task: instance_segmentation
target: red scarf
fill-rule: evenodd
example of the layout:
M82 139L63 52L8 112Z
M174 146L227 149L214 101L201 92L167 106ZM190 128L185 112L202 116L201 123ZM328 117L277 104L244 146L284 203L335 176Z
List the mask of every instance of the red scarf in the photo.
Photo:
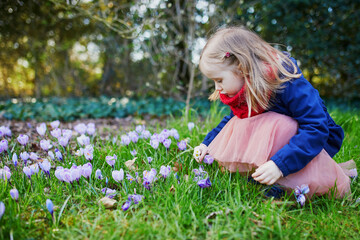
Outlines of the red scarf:
M220 93L220 100L225 104L229 106L235 115L241 119L246 118L248 118L248 113L249 111L245 96L245 83L244 85L241 89L235 96L231 97L228 96ZM251 109L251 113L250 117L260 114L264 112L264 109L260 108L259 108L258 113Z

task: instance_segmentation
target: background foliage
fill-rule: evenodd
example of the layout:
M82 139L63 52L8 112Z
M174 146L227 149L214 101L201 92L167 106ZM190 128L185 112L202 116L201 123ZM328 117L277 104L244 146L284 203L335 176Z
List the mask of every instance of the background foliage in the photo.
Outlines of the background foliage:
M360 49L360 24L359 1L341 0L328 1L322 0L292 0L284 1L274 0L242 1L220 0L191 0L187 1L173 0L121 0L117 1L101 0L27 0L5 0L0 2L0 94L3 98L28 96L35 97L63 96L67 97L86 96L162 96L184 101L186 93L190 92L194 96L207 96L212 85L206 78L202 77L197 68L197 59L206 39L217 27L227 25L244 25L258 33L267 41L273 43L281 43L278 47L289 52L301 62L301 67L309 81L317 87L322 95L328 97L359 98L360 82ZM189 84L192 80L195 90L189 89Z

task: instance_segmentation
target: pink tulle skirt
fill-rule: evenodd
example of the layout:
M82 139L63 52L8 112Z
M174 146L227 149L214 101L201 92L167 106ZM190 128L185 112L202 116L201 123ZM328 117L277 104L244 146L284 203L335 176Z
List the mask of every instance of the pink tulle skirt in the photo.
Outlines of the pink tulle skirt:
M255 169L267 161L280 149L289 142L292 136L296 134L298 126L296 121L290 117L273 112L268 112L249 118L241 119L237 117L233 117L225 126L211 143L209 146L209 154L214 157L219 164L231 172L238 172L250 175ZM328 194L334 194L338 197L342 197L346 194L350 193L350 177L351 169L356 167L354 161L351 160L345 163L338 164L329 156L327 152L323 149L317 156L300 171L279 179L276 183L291 191L297 187L307 183L311 191L307 194L310 198L313 194L319 195Z

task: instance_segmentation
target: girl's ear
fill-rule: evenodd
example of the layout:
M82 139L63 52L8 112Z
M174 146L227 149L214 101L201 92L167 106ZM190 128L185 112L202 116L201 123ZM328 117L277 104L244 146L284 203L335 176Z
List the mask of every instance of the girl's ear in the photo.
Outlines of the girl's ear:
M240 63L237 67L238 73L244 76L245 76L249 75L248 69L245 67L247 66L245 66Z

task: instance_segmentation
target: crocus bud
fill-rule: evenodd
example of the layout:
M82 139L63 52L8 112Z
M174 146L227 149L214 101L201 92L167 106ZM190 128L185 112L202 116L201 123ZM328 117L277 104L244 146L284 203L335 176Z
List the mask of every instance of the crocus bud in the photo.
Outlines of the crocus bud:
M63 161L63 157L60 151L56 148L55 150L55 154L57 158L61 161Z
M15 167L17 167L18 159L17 155L15 152L12 157L12 160Z
M24 146L28 143L29 139L30 138L26 135L20 134L17 139L20 144Z
M10 192L11 197L16 201L18 200L19 194L18 190L16 189L11 189Z
M45 123L41 123L40 125L36 127L36 130L40 136L44 136L46 132L46 125Z
M0 205L0 219L1 219L5 211L5 205L1 200Z
M51 200L49 199L47 199L46 202L46 206L51 215L53 216L53 204Z
M113 179L117 182L122 181L124 178L124 173L123 169L120 169L120 171L114 170L112 173L112 175Z
M189 122L188 124L188 128L190 132L191 132L195 125L193 122Z

